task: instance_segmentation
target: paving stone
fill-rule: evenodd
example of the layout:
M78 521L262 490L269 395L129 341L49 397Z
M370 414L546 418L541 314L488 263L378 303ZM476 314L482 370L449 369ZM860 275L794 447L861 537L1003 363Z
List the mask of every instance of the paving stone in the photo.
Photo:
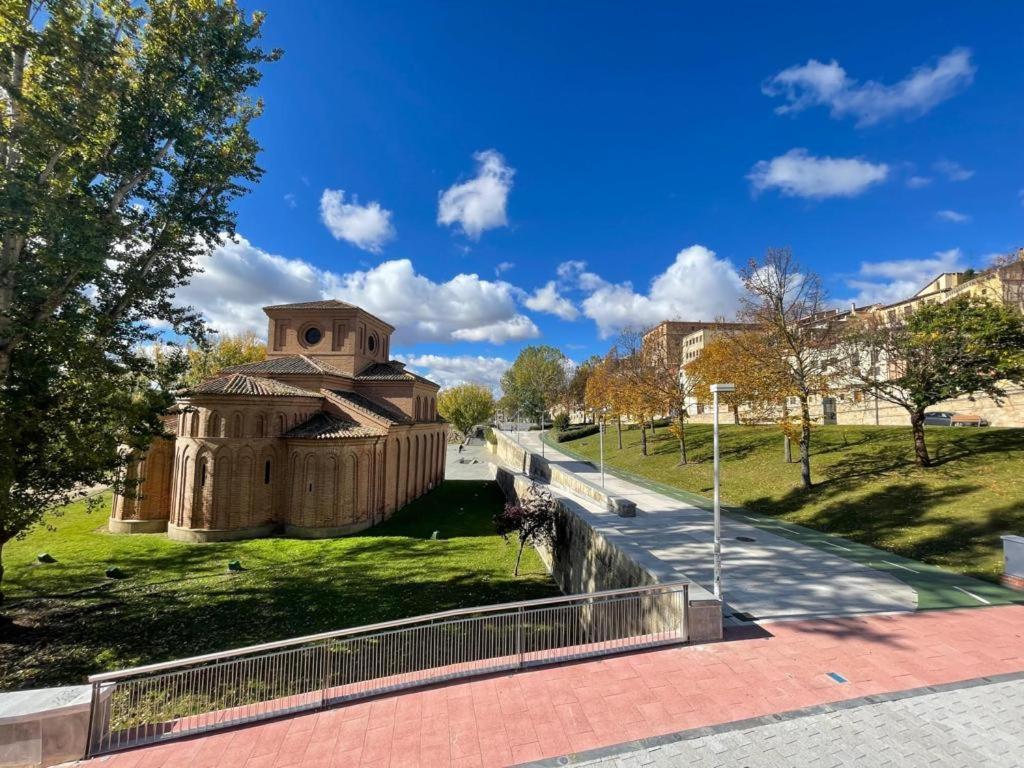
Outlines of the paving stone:
M790 720L679 741L677 751L662 750L649 765L658 768L706 765L702 759L711 749L717 759L715 764L724 768L773 768L780 765L813 768L836 768L840 766L878 766L962 768L1020 768L1024 763L1024 717L1016 716L1024 710L1024 679L916 695L902 699L866 704L829 713L810 714ZM584 763L592 768L619 766L626 755Z

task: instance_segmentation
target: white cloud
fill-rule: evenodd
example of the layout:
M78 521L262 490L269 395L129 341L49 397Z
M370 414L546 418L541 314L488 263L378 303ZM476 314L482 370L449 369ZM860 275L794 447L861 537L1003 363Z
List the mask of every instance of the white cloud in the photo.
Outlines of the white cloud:
M176 291L176 304L192 306L202 312L208 323L218 332L237 333L251 330L262 334L267 330L267 319L261 308L267 305L304 301L322 297L324 272L299 259L289 259L260 250L241 236L234 240L225 239L220 245L199 259L198 267L203 271L192 277L191 282Z
M612 284L580 269L581 274L600 281L582 302L583 314L597 324L600 335L604 338L625 327L642 327L673 319L706 320L734 316L743 290L742 281L735 267L727 260L717 258L714 252L701 245L694 245L680 251L671 266L653 279L646 294L636 292L630 282Z
M928 177L914 175L907 179L906 186L912 189L919 189L927 186L932 183L932 179Z
M302 261L267 253L242 238L224 243L202 258L200 265L203 271L177 292L177 303L197 307L216 330L235 333L246 330L264 332L268 323L261 309L265 305L313 300L319 298L336 298L356 304L396 326L395 342L409 344L424 341L449 342L463 340L497 343L537 337L540 333L533 321L519 312L516 302L524 292L507 282L485 280L474 274L460 274L440 283L417 273L409 259L387 261L370 269L340 274L319 268Z
M965 223L971 220L971 216L952 210L939 210L935 215L940 219L953 223Z
M364 206L359 204L357 196L353 195L351 201L346 203L344 199L345 193L341 190L325 189L321 197L320 208L322 221L335 238L349 242L361 249L376 253L380 252L384 243L394 238L395 231L391 223L392 212L381 207L379 203L374 201Z
M495 266L495 273L498 277L505 272L511 270L516 266L514 262L507 261L503 261Z
M963 271L966 267L961 250L953 249L937 252L931 258L894 260L878 262L862 262L857 276L846 281L848 287L857 293L849 299L860 305L893 303L912 296L940 273Z
M286 193L283 197L285 202L288 207L293 209L297 207L297 196L293 193Z
M807 149L796 148L769 161L759 161L752 169L748 177L756 193L776 187L783 195L819 199L834 197L853 197L863 192L872 185L883 181L888 177L889 167L885 164L874 164L858 158L815 157L808 154Z
M411 260L402 259L385 262L369 270L350 273L331 280L327 288L327 293L360 306L385 319L399 329L395 337L397 343L428 340L444 341L451 340L486 341L497 344L510 340L533 338L540 334L534 322L517 311L515 299L522 291L507 282L483 280L475 274L459 274L441 284L415 272Z
M503 156L498 152L492 149L475 153L474 158L478 164L477 175L473 179L452 186L440 194L437 220L440 225L458 224L469 238L477 240L485 230L507 225L507 202L515 171L507 165Z
M557 274L560 280L585 291L591 291L595 290L604 284L604 280L596 274L587 270L587 262L580 260L571 260L559 264L557 268Z
M550 281L543 286L535 290L533 294L525 300L525 306L532 310L552 314L557 316L564 320L571 321L576 319L579 315L579 311L571 301L560 294L555 281Z
M467 355L451 356L443 356L431 354L412 355L397 353L398 358L406 362L410 369L438 383L445 389L463 383L474 383L484 385L497 392L500 388L501 377L511 365L511 361L501 357L491 357Z
M778 114L799 112L814 106L826 106L833 118L854 117L858 126L867 126L902 114L909 119L922 115L970 85L976 70L969 49L958 48L941 57L931 66L920 66L904 79L892 85L871 81L860 83L850 77L835 59L828 64L812 59L804 65L789 67L762 83L762 92L771 97L781 97L787 102L775 108Z
M577 275L585 270L587 266L586 262L581 260L569 260L559 264L556 270L557 275L561 279L567 280L574 279Z
M975 172L954 161L943 159L933 163L933 168L938 172L946 176L950 181L959 182L966 181L974 176Z

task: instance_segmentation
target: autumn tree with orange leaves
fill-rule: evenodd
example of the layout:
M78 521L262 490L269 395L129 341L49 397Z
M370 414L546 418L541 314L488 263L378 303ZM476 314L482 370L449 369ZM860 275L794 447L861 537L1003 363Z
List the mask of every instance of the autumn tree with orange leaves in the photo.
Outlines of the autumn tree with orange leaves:
M584 400L586 407L594 412L595 422L609 418L615 418L617 429L617 447L622 450L621 418L626 414L625 390L617 351L613 348L602 360L595 365L586 382Z
M761 363L768 355L767 349L756 353L750 352L765 344L764 334L753 330L720 332L707 343L694 360L684 366L684 375L689 380L695 397L704 403L712 400L710 386L717 382L730 382L736 385L736 392L720 394L720 402L732 410L735 423L740 423L740 406L744 408L744 420L750 423L775 422L783 432L785 461L792 461L791 438L797 437L798 422L792 417L786 405L787 399L792 393L787 380L773 367Z

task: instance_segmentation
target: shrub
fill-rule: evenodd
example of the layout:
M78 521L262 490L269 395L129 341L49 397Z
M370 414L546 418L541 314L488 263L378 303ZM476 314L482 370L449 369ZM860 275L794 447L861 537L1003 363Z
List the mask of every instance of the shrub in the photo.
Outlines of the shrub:
M519 503L508 502L502 511L496 514L493 519L497 532L507 541L514 537L518 542L518 551L513 575L518 576L522 554L526 545L530 544L535 547L544 545L550 547L554 545L557 534L558 507L550 493L533 482L529 491L521 496Z
M598 434L601 426L594 424L575 427L557 432L554 436L555 441L561 443L593 435Z
M555 416L553 420L553 428L559 432L565 431L569 426L570 422L568 413L562 412Z
M496 437L492 428L489 426L484 429L484 439L489 443L493 445L497 443Z

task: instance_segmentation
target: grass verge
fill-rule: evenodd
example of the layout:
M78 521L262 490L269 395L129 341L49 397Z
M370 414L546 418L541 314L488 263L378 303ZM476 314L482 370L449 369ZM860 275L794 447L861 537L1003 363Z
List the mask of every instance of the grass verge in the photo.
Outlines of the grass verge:
M454 608L558 595L534 550L525 551L521 577L512 577L516 549L494 533L491 516L505 501L496 483L484 481L447 481L381 525L352 537L315 541L275 538L212 544L189 544L171 541L161 534L122 536L107 534L103 512L88 514L81 503L46 521L55 529L39 528L4 548L6 604L0 614L0 690L79 683L91 673ZM112 581L103 575L108 566L119 566L127 578ZM238 559L245 570L228 573L227 561ZM39 564L36 558L42 551L54 556L55 563Z

